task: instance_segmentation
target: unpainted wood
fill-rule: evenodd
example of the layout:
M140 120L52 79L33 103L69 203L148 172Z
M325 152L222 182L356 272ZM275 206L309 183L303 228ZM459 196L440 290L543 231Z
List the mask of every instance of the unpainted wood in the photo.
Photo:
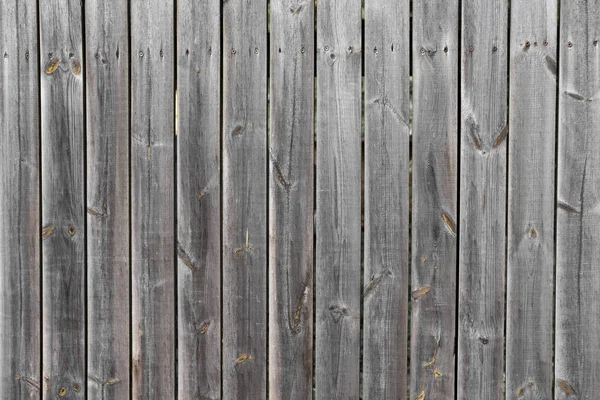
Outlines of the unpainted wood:
M221 238L220 135L220 2L215 0L192 1L188 0L179 0L177 19L177 89L178 93L177 174L177 237L178 349L177 353L178 371L178 399L219 399L221 390L221 313L220 242Z
M458 97L458 74L460 47L458 35L459 23L459 1L432 2L420 0L413 3L413 41L412 45L414 98L413 141L412 254L412 290L411 375L411 398L415 398L423 392L426 399L455 399L455 369L456 268L458 244L458 125L459 112Z
M504 375L504 335L506 224L507 125L508 53L508 0L463 0L462 4L461 99L461 157L460 188L459 259L459 284L458 369L457 397L469 399L489 399L503 397Z
M269 196L269 397L274 398L312 399L313 349L313 238L314 120L314 3L283 0L271 1L270 86Z
M410 53L409 31L410 3L404 0L377 0L365 2L365 44L364 53L365 75L365 98L364 235L364 269L362 295L363 307L363 377L362 394L364 399L392 399L405 398L407 391L407 353L409 206L410 77Z
M0 85L0 218L0 341L0 392L5 399L31 399L40 397L41 367L40 343L41 339L40 258L40 180L39 84L38 29L36 1L6 0L0 4Z
M174 75L175 56L174 51L174 5L172 1L153 0L147 1L135 0L130 3L131 37L131 162L132 326L132 393L134 399L167 399L175 397L175 289L175 252L174 155L175 119L174 106L175 98Z

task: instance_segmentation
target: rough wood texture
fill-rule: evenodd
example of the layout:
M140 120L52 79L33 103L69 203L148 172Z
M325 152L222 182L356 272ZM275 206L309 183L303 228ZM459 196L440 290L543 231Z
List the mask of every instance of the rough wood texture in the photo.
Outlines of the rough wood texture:
M178 399L220 399L221 360L220 259L220 225L221 221L220 166L220 2L216 0L180 0L178 4L177 27L178 125L177 148L177 239L178 273Z
M331 1L318 2L317 35L317 114L316 254L316 399L359 398L360 345L361 263L361 32L361 0L350 0L345 2Z
M313 343L313 195L314 137L314 4L310 2L298 2L294 0L273 0L271 4L271 57L269 175L269 234L269 396L273 398L292 399L312 399Z
M462 5L461 144L459 269L458 386L458 399L487 399L503 397L504 353L504 335L506 202L507 100L508 0L463 0Z
M598 139L598 128L600 124L600 106L597 100L600 89L600 48L598 44L600 37L600 0L578 0L561 7L560 48L559 124L557 211L556 329L555 362L555 398L560 399L590 399L597 398L600 388L598 377L600 373L600 314L597 307L600 302L600 272L597 267L600 256L600 217L598 213L600 157L600 143Z
M423 392L426 399L453 399L455 379L455 349L456 277L458 214L457 206L458 148L458 73L459 45L458 32L459 4L457 0L438 2L419 0L413 3L413 81L414 87L413 152L412 287L411 382L411 399Z
M41 99L42 191L43 311L43 398L56 398L62 394L71 398L84 398L86 394L85 291L85 248L84 115L84 78L82 46L82 11L80 2L73 0L52 0L40 2Z
M130 331L129 207L129 64L127 2L122 0L93 0L85 3L87 86L87 227L87 236L88 362L88 391L90 398L115 399L129 398L130 389Z
M40 240L39 145L39 82L38 31L36 1L6 0L0 4L0 87L0 218L0 334L0 392L4 398L11 399L39 398L41 377L40 331Z
M363 311L363 399L393 399L404 398L407 392L406 381L408 282L409 202L409 110L410 106L409 81L409 27L410 5L407 0L376 0L365 3L365 167L364 242Z
M132 296L132 352L133 398L154 399L174 399L175 373L174 291L175 263L174 221L175 206L174 201L174 99L174 6L172 1L153 0L149 1L135 0L131 2L131 91L132 95L131 138Z
M555 1L539 0L512 0L511 5L510 60L510 112L508 226L506 358L506 398L539 399L552 397L553 373L552 367L553 357L553 308L554 240L554 181L556 117L556 68L557 6Z
M223 235L222 239L223 275L223 365L223 397L229 399L261 399L266 397L267 385L267 368L266 364L267 342L267 149L267 4L259 1L226 1L223 6L223 128L222 132L223 158Z

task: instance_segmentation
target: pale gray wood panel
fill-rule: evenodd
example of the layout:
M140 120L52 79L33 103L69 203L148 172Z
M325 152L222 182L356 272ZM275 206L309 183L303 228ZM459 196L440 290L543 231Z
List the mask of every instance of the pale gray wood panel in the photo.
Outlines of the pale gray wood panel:
M480 399L499 398L503 396L504 374L504 342L506 203L507 116L508 106L507 92L508 52L508 0L466 0L462 2L461 99L461 147L459 249L459 280L458 375L457 398Z
M84 78L82 44L82 9L79 1L67 0L40 0L41 99L42 195L43 319L43 398L54 398L67 395L71 398L84 398L86 394L85 291L85 237L84 126Z
M222 352L223 396L227 399L266 399L267 382L267 157L267 3L258 1L228 1L223 4L223 89L222 169L223 201L222 236L223 278L222 286L223 304L223 347Z
M87 177L87 308L88 397L98 399L119 399L128 398L130 393L130 322L129 214L129 86L128 3L124 0L92 0L85 3L86 55L87 73L86 77Z
M364 228L363 329L363 379L362 394L365 399L389 399L405 398L407 391L407 354L409 207L409 148L410 134L409 119L410 99L409 88L410 82L409 33L410 3L405 0L367 0L365 4L365 36L364 40L365 86L365 115ZM358 156L355 163L359 165Z
M361 291L361 71L361 0L343 1L322 1L318 3L316 64L317 68L317 100L316 237L316 391L316 399L359 398Z
M4 398L15 399L40 398L41 368L40 341L41 333L40 315L41 311L40 292L40 219L39 158L40 152L39 121L39 80L38 29L36 1L5 0L0 5L0 84L0 193L0 294L0 392Z
M455 399L455 347L457 232L458 173L458 72L460 49L458 34L459 24L459 2L455 0L440 2L418 0L413 3L413 40L412 47L413 61L414 107L413 128L412 271L411 392L411 399L423 393L427 399Z
M274 398L312 399L313 345L313 200L314 132L314 2L300 2L285 0L275 0L271 2L270 91L269 198L269 397Z
M600 197L600 143L598 139L598 128L600 124L600 104L598 100L600 93L600 0L577 0L561 6L559 56L559 124L558 147L556 293L555 352L555 399L590 399L597 398L600 388L598 377L600 373L600 314L597 309L600 302L600 272L597 267L600 256L600 216L598 212L598 201Z
M132 398L155 399L167 399L175 397L175 312L174 295L175 265L174 216L175 212L174 195L174 139L175 135L174 92L174 1L151 0L147 1L135 0L130 3L131 31L131 148L132 304Z
M220 399L221 358L220 261L220 201L220 56L220 2L216 0L178 0L177 21L177 71L178 101L177 166L177 246L178 265L177 269L178 315L178 398L183 399Z
M536 0L513 0L511 4L510 59L510 119L508 205L507 309L506 330L506 399L532 399L551 398L553 381L553 341L552 332L553 316L554 234L555 137L556 131L556 92L557 6L556 1Z

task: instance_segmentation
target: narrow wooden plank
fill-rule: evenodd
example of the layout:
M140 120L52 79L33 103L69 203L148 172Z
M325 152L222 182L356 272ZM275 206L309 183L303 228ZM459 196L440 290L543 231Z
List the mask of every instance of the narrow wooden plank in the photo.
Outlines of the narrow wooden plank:
M0 67L0 135L2 142L0 149L0 258L0 359L0 392L4 398L17 399L40 398L41 369L40 342L41 333L40 318L41 309L40 294L40 240L39 143L39 74L37 6L36 1L7 0L0 3L0 37L2 37Z
M499 398L503 396L504 374L504 331L506 208L507 99L508 0L464 0L462 4L461 143L459 270L458 387L457 398L482 399Z
M43 310L43 398L54 398L61 395L73 398L84 398L86 394L85 305L85 248L84 117L84 105L83 92L84 78L82 46L82 9L79 1L63 0L40 1L40 45L42 58L41 69L42 194Z
M223 342L222 346L223 398L254 399L266 399L267 383L267 303L267 144L267 3L258 1L228 1L223 3L223 127L222 134L223 156L222 174L223 193L222 244L223 274Z
M220 261L220 225L221 221L220 168L220 2L216 0L179 0L177 15L177 85L178 92L177 185L178 318L178 399L220 399L221 358Z
M152 0L148 1L134 0L131 4L131 93L132 99L131 140L132 298L132 350L133 398L162 399L174 398L175 376L175 319L174 288L175 268L174 216L174 118L174 5L172 1Z
M553 309L554 244L554 200L556 111L556 93L557 5L555 1L539 0L512 0L511 5L510 60L510 119L508 209L507 307L506 342L506 398L538 399L552 397L553 375L553 339L552 335Z
M408 289L409 197L409 148L410 134L409 119L410 97L409 89L410 81L409 33L410 3L406 0L370 0L365 2L365 42L364 46L365 80L365 187L364 224L363 349L363 399L392 399L405 398L407 393L406 380Z
M312 399L313 348L313 212L314 120L314 2L299 2L283 0L271 0L270 94L269 195L269 397L277 398Z
M316 399L345 398L357 398L359 394L360 347L361 259L361 85L361 0L350 0L345 2L329 1L318 1L317 36L317 102L316 247Z
M87 283L88 375L87 385L90 398L115 399L129 398L130 390L130 326L129 209L129 83L128 4L123 0L92 0L85 3L86 55L87 77L86 81L87 171Z
M433 3L428 1L419 0L413 3L413 78L414 91L413 146L412 291L411 376L411 398L415 398L422 393L429 399L455 399L455 344L456 290L458 174L458 62L460 51L458 34L459 22L459 4L457 0Z
M600 85L600 0L578 0L561 7L559 55L559 115L558 158L556 289L555 399L595 399L600 391L600 384L597 377L600 373L600 315L597 310L600 299L600 272L597 267L600 256L600 217L598 213L600 157L600 143L596 137L600 123L600 105L597 101Z

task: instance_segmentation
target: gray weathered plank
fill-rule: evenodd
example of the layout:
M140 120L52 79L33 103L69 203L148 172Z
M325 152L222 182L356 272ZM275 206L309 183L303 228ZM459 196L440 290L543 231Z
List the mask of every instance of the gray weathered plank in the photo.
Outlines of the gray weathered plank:
M578 0L570 2L568 6L561 6L559 55L559 123L558 148L556 292L555 399L588 399L597 398L600 388L598 377L600 373L600 314L597 309L600 302L600 272L597 267L600 256L600 217L598 213L598 200L600 196L600 143L598 139L598 128L600 124L600 104L597 99L600 92L600 0Z
M84 398L86 393L85 306L85 239L84 124L82 29L82 11L80 2L71 0L51 0L40 2L41 87L42 202L43 302L43 360L44 398L54 398L67 395L71 398Z
M457 233L458 135L458 61L460 52L458 33L459 4L457 0L438 2L420 0L413 3L413 81L414 87L413 150L412 285L411 375L411 399L423 393L427 399L455 399L454 387L455 377L455 340Z
M363 399L391 399L404 398L407 392L406 379L408 288L409 203L409 131L410 86L409 29L410 5L406 0L370 0L365 2L365 42L364 46L365 80L365 165L364 245L363 313ZM353 162L359 164L358 158Z
M39 84L38 31L36 1L7 0L0 3L0 35L2 39L0 51L0 135L2 144L0 150L0 248L0 333L0 392L4 398L17 399L40 398L41 367L40 344L41 331L40 318L41 307L40 296L40 244L39 139Z
M508 0L463 0L462 7L461 140L459 270L458 382L457 387L457 398L480 399L499 398L503 396L504 354L504 330L506 214L506 181L507 98Z
M90 0L85 5L86 49L87 167L87 276L88 382L88 393L91 398L114 399L128 398L130 391L130 342L129 233L129 89L128 2L123 0Z
M275 0L271 2L270 93L269 198L269 379L269 395L274 398L312 399L313 297L313 197L314 137L314 2L299 2L295 0Z
M174 89L174 9L172 1L153 0L149 1L135 0L131 2L131 122L131 153L132 299L132 392L134 398L153 399L163 399L174 398L175 372L174 291L175 265L174 218L175 209L174 198Z
M224 398L261 399L266 397L267 383L267 368L266 364L267 342L267 161L267 4L259 1L228 1L223 3L223 127L222 131L223 159L222 169L223 201L222 236L223 280L222 284L223 306L223 357L223 394Z
M360 345L361 263L361 54L361 0L350 0L345 2L323 1L318 2L316 65L317 63L317 102L316 251L316 399L349 398L359 398Z
M179 0L177 19L177 83L178 89L177 184L178 322L178 398L183 399L220 399L221 356L220 263L220 106L220 2L216 0Z
M556 88L557 10L556 1L540 0L512 0L511 5L510 60L510 120L508 206L508 222L506 358L506 398L540 399L552 397L553 375L552 365L553 351L552 325L553 321L553 298L554 252L554 176L556 117Z

